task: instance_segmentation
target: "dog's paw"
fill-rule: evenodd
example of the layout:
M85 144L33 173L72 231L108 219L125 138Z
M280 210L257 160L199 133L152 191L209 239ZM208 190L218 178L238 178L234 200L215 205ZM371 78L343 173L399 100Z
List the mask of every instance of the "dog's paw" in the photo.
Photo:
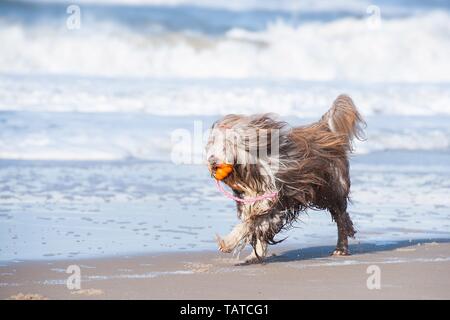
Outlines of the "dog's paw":
M244 260L240 262L241 265L258 264L265 262L263 257L259 257L259 258L253 253L249 254Z
M246 258L242 260L237 261L235 264L235 266L245 266L259 264L263 263L263 260L258 259L254 257L250 258Z
M218 250L224 253L229 253L233 250L227 246L225 242L220 236L216 234L216 240L218 244Z
M263 260L261 259L259 259L255 257L246 257L248 258L244 259L243 264L247 265L252 264L259 264L263 262Z
M331 254L331 256L347 256L351 255L349 250L348 249L336 248Z

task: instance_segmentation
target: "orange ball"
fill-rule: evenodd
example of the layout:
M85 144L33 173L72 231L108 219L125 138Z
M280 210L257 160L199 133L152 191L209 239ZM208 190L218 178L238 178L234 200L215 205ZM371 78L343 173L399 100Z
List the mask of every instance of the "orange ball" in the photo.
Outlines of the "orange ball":
M218 180L222 180L226 178L233 170L233 166L229 164L220 164L219 166L218 164L214 177Z

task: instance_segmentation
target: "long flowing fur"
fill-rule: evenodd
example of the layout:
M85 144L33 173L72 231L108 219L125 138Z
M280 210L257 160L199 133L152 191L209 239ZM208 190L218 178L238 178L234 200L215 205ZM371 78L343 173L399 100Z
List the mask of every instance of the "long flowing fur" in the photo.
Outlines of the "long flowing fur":
M278 197L274 200L266 200L251 204L237 204L238 217L244 222L237 233L229 236L229 244L224 240L222 245L231 249L250 243L254 249L254 256L258 258L265 253L264 245L278 243L274 238L282 229L289 228L298 217L299 213L307 209L328 209L338 226L338 249L347 254L347 236L352 237L355 233L352 222L346 211L350 185L348 155L352 150L352 138L362 139L364 122L350 97L341 94L334 102L329 111L318 121L307 126L293 127L269 114L247 116L237 115L228 115L214 124L210 140L207 146L208 158L212 161L233 161L235 171L223 181L240 197L248 197L278 190ZM222 149L212 148L216 142L214 130L232 129L233 136L227 136ZM250 157L250 162L238 163L237 159L257 148L256 156ZM267 133L267 139L261 139L261 132ZM276 149L271 147L274 141L278 144ZM271 135L277 131L276 140ZM266 153L258 152L264 148Z

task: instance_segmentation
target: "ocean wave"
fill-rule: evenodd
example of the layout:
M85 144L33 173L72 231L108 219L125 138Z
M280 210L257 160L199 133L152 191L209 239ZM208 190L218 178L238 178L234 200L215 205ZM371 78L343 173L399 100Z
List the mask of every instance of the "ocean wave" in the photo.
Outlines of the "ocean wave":
M380 115L417 115L421 116L450 115L450 83L434 84L427 83L411 84L366 84L351 82L319 82L262 80L248 79L230 80L218 79L213 81L194 79L117 78L105 78L54 76L0 75L0 110L7 111L50 112L79 112L94 113L117 112L168 116L205 115L215 116L231 113L242 113L246 114L270 112L275 112L284 117L320 117L330 106L333 100L341 93L347 93L354 99L357 106L365 116Z
M176 157L182 152L184 161L195 164L202 164L206 133L211 124L217 117L179 117L155 116L142 114L100 113L57 113L5 112L0 114L0 122L2 126L0 133L0 159L27 160L64 160L87 161L113 161L134 159L170 162L178 162ZM437 117L374 116L366 118L368 125L366 132L367 141L355 143L356 154L366 154L375 152L399 150L414 151L450 151L450 139L449 116ZM285 119L293 125L314 122L317 118L302 118L290 117ZM190 139L182 142L177 139L182 134ZM402 127L397 126L402 123Z
M233 28L221 35L211 35L190 31L164 32L141 32L107 21L82 26L80 30L68 31L62 23L60 27L43 24L29 25L0 18L0 36L2 43L0 54L0 73L40 73L122 77L127 76L171 78L232 78L293 79L323 81L398 82L435 82L450 81L450 59L450 16L448 11L436 11L400 18L382 20L379 29L369 28L366 19L344 18L326 22L311 22L295 26L282 20L271 22L262 30L252 31L248 29Z

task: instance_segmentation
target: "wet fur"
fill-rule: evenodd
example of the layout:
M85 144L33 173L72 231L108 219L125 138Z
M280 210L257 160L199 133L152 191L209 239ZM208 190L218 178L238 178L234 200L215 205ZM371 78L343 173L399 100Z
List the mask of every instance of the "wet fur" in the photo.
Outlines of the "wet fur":
M246 261L252 262L262 259L267 253L267 245L279 242L274 238L281 230L289 228L298 217L300 212L310 209L328 210L337 224L338 232L338 241L334 255L348 255L348 237L353 237L355 233L351 219L347 212L347 205L349 198L350 184L348 154L352 151L352 138L362 139L364 122L349 96L340 95L334 102L330 110L318 121L310 125L292 128L287 123L277 120L270 114L246 116L240 115L228 115L214 124L207 148L207 156L210 161L234 162L234 171L224 181L238 197L250 197L270 192L277 191L279 196L275 199L265 200L252 204L237 203L238 216L242 222L226 237L218 239L220 249L225 252L242 249L246 244L251 244L254 250ZM262 146L255 133L256 131L278 129L279 154L272 153L270 132ZM243 153L247 153L253 148L267 148L267 154L260 155L251 163L238 163L237 158ZM215 148L215 132L224 129L233 129L237 136L226 140L222 148Z

